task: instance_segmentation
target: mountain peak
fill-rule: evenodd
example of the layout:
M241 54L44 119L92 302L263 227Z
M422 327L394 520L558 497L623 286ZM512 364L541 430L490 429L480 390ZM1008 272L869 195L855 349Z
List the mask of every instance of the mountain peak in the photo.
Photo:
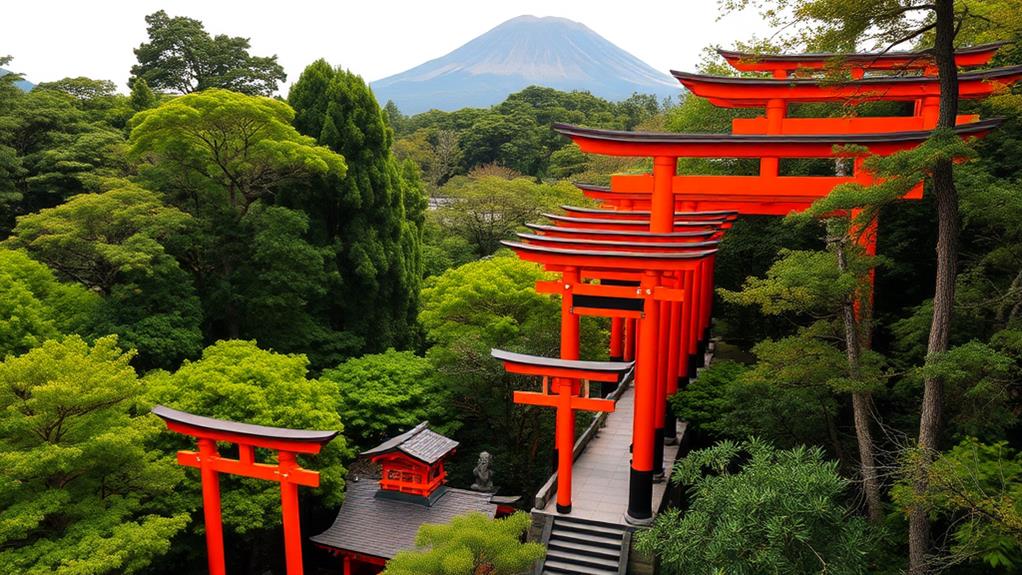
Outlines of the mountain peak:
M403 72L371 83L379 102L393 100L404 113L413 114L433 109L452 110L468 107L484 107L499 103L508 95L531 85L540 85L563 90L583 90L611 100L625 99L635 92L655 94L659 96L678 95L680 88L674 80L608 41L582 23L563 18L522 15L504 22L446 55Z
M576 26L589 30L583 23L561 17L549 16L540 17L532 15L522 15L510 19L498 25L496 28L517 24L548 24L559 25Z

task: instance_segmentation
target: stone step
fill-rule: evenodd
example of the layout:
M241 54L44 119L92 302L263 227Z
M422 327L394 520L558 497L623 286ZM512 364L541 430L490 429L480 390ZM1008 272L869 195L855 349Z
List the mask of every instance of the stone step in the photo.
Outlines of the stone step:
M618 538L622 538L625 528L617 526L561 516L556 518L554 525L564 529L579 532L597 533L606 536Z
M567 563L571 563L599 569L617 569L619 561L616 559L608 559L603 557L581 553L566 552L561 550L554 549L547 552L547 560L561 561Z
M560 530L556 523L551 532L550 540L557 540L602 547L615 550L620 550L622 542L622 538L586 532Z
M608 559L617 562L620 557L620 546L612 548L556 538L552 538L546 547L549 549L578 554L584 554Z
M569 563L557 560L552 560L548 558L544 565L542 572L552 574L568 574L573 575L577 574L588 575L618 575L618 568L609 569L597 568Z

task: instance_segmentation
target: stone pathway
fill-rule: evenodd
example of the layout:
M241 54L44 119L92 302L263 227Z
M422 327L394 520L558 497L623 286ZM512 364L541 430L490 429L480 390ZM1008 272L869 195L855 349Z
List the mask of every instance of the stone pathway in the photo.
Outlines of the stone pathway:
M606 424L573 464L572 512L567 516L583 519L625 525L624 516L628 503L628 486L631 455L630 448L634 410L634 389L630 386L618 400L615 411L607 416ZM654 483L653 510L659 509L667 488L667 482ZM677 455L678 445L665 447L664 468L669 472ZM556 497L552 497L542 512L558 516L555 505Z

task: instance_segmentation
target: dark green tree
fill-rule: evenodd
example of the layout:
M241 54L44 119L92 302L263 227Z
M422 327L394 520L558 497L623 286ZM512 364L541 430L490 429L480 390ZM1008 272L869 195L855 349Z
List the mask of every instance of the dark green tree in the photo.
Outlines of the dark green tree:
M122 150L125 135L114 122L120 117L123 97L99 95L94 99L80 99L61 89L45 88L25 93L15 92L5 105L0 106L0 234L5 235L13 225L15 216L55 206L75 194L102 189L103 179L121 176L125 167ZM90 85L97 81L79 79Z
M417 172L401 165L391 153L392 133L370 89L360 77L350 72L333 68L323 59L307 67L289 93L288 100L296 114L294 124L297 130L344 156L349 169L345 177L326 176L307 189L295 191L286 201L314 216L316 231L322 242L333 247L341 285L349 297L332 299L330 315L338 328L362 340L365 351L382 351L389 347L406 347L414 342L420 278L422 274L420 241L425 199Z
M197 248L181 257L196 276L196 285L203 303L207 338L269 337L281 351L310 351L316 341L317 353L331 357L339 348L349 352L355 345L341 341L344 336L332 326L328 315L308 300L338 286L337 274L329 273L319 249L309 242L306 216L279 205L267 210L288 189L302 185L317 175L338 178L346 172L345 158L297 132L291 124L295 112L282 101L217 89L178 97L135 116L130 140L132 153L142 167L142 177L153 188L164 192L169 202L194 216L197 224ZM281 331L269 334L270 325ZM325 365L337 365L336 357Z
M210 36L200 21L185 17L172 17L161 10L146 17L148 40L134 50L139 63L131 68L132 84L136 78L144 79L151 88L186 94L211 88L223 88L251 95L270 95L276 91L278 83L286 80L286 76L275 55L270 57L257 57L249 54L249 39L224 35Z
M62 205L22 217L6 244L24 248L37 259L47 264L65 279L77 282L104 297L92 329L99 334L119 334L122 345L139 350L137 365L142 368L173 367L183 358L195 356L202 347L201 309L190 277L180 266L172 253L185 251L195 222L189 215L164 203L155 192L129 186L95 194L80 194Z
M131 87L130 100L132 109L137 112L145 110L156 106L158 101L155 95L144 78L137 78L131 82Z
M938 457L928 468L927 491L924 495L928 505L940 517L950 521L953 526L950 550L955 560L984 565L999 572L1014 572L1022 562L1022 456L1006 442L984 443L973 437L967 437L951 449ZM903 482L895 487L893 497L900 505L911 505L915 496L911 485Z
M40 83L32 91L55 91L69 96L74 106L83 112L87 120L92 123L115 128L119 131L124 128L128 120L134 112L127 97L117 93L116 85L111 80L99 80L86 77L68 77L57 81Z
M818 50L854 51L861 42L868 40L886 50L917 40L916 48L929 50L939 77L939 112L933 136L921 149L904 152L894 159L901 169L893 173L914 184L914 177L926 175L935 201L937 235L935 249L936 273L927 348L927 361L934 360L949 349L959 263L961 214L959 208L959 195L954 176L954 163L962 152L959 138L950 130L956 125L959 112L959 87L955 51L956 37L970 19L990 22L989 18L975 15L970 9L971 2L948 0L922 0L849 2L845 0L780 0L765 2L754 0L728 0L722 4L729 10L751 6L765 7L764 15L772 26L793 32L787 43ZM926 466L939 450L944 408L944 383L936 371L924 383L920 412L917 446L924 456L916 459L918 477L916 488L919 495L926 491ZM909 515L909 573L921 575L931 572L928 557L932 551L928 511L920 505L913 505ZM855 204L882 204L894 201L899 195L879 193L875 191L869 200L858 199Z
M824 460L821 449L800 447L789 450L778 450L758 440L739 442L724 441L710 448L693 452L675 464L673 480L688 487L690 504L686 513L673 510L660 514L651 529L638 535L638 549L656 555L667 572L688 575L713 575L724 572L737 575L772 573L780 575L831 574L857 575L871 572L868 559L877 542L877 536L863 519L850 515L842 500L849 483L836 472L836 463Z
M865 322L855 308L864 309L869 300L868 274L873 264L873 259L860 253L844 233L831 235L831 251L806 251L784 250L762 278L748 277L741 291L719 290L725 301L748 305L758 305L766 315L800 314L817 320L800 329L797 335L775 341L765 340L753 347L759 363L745 377L757 377L765 384L830 388L836 393L850 393L863 485L869 517L879 523L883 515L875 445L872 436L872 393L881 389L884 381L882 372L883 358L866 347ZM830 229L841 228L833 220Z

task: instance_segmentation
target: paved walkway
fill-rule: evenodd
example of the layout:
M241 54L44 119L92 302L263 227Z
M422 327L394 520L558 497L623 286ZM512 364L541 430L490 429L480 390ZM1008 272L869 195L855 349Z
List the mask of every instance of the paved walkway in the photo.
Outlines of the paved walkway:
M630 386L618 400L615 411L609 414L603 427L574 463L571 517L625 525L624 516L628 503L628 489L631 454L630 448L634 410L634 389ZM659 509L666 490L667 482L654 483L653 510ZM665 448L664 462L665 470L670 471L677 454L678 445ZM549 514L558 515L555 508L556 497L552 497L542 511Z

